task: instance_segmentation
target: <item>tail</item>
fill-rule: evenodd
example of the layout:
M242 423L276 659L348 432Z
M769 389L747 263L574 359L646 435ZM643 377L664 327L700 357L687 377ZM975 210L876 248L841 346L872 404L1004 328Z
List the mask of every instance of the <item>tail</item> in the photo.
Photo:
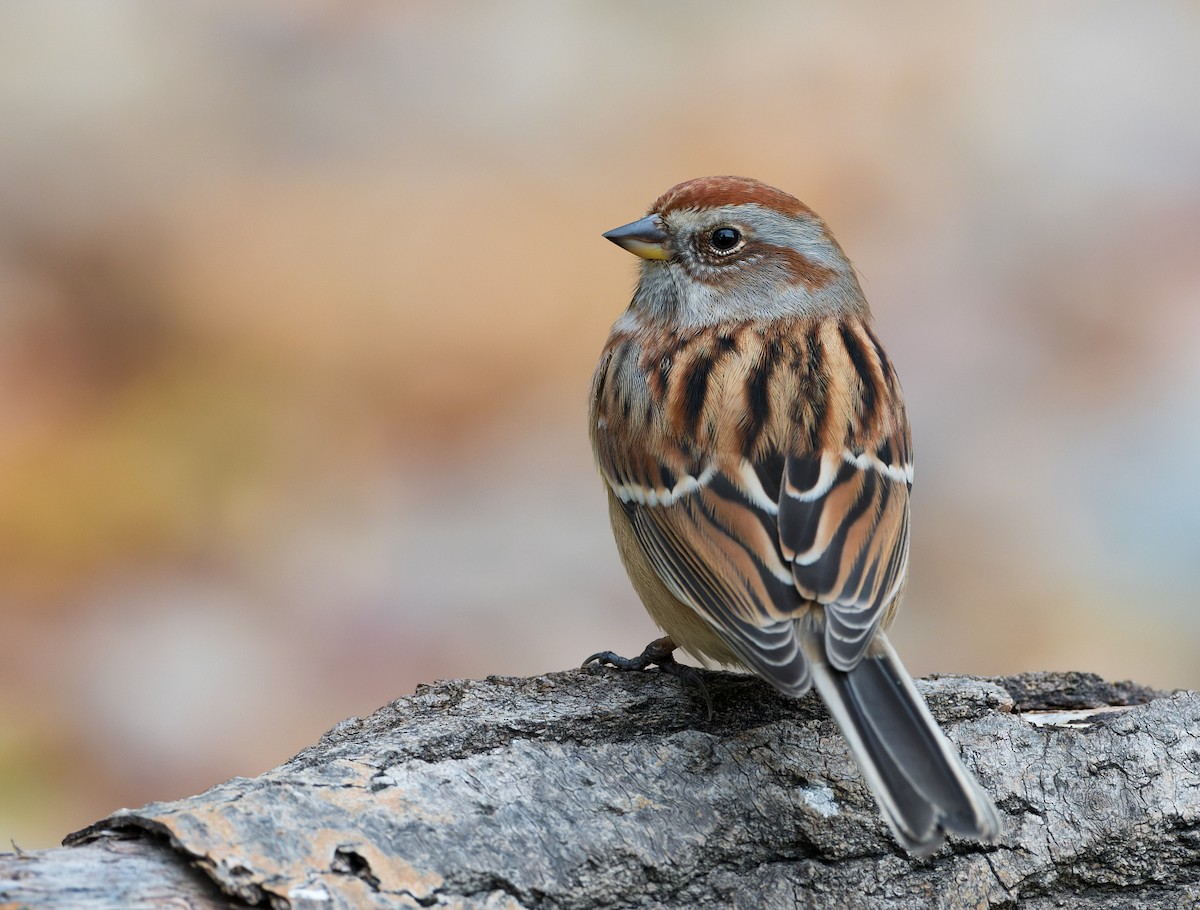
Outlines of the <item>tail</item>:
M818 660L813 660L814 681L822 698L844 734L872 792L898 841L910 852L923 858L938 850L947 833L987 843L995 842L1001 828L996 808L968 770L932 716L884 633L878 632L866 656L849 672L839 671Z

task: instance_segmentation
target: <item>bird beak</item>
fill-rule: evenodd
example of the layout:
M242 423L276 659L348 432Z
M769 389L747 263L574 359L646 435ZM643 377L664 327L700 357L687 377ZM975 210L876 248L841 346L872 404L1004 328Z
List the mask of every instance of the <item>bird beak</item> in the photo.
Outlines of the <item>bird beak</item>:
M651 214L641 219L606 232L603 236L624 249L644 259L651 260L666 260L671 258L672 253L668 245L668 235L664 230L657 214Z

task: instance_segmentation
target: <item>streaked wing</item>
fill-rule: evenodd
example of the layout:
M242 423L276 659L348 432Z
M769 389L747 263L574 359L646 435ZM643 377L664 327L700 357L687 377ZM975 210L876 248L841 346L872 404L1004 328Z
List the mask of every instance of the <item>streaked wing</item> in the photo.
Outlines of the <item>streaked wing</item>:
M823 334L818 354L827 366L823 373L832 378L817 444L794 448L786 462L780 498L779 527L784 553L792 563L797 590L805 597L825 605L825 650L832 667L849 671L862 659L874 633L898 599L906 579L909 532L909 492L912 480L911 439L900 388L894 369L874 334L865 323L849 321Z
M744 461L728 473L711 466L676 487L687 491L677 496L636 497L623 500L625 512L652 566L670 591L720 630L721 636L746 664L786 692L802 693L810 687L809 666L800 650L793 619L801 604L790 570L780 549L774 498L768 498L750 463ZM618 497L629 496L633 487L613 485Z
M882 447L877 453L796 454L787 459L779 511L779 529L785 555L792 564L796 588L802 596L826 606L825 642L828 660L836 669L849 670L863 657L873 633L897 598L905 582L909 545L909 491L911 471L906 464L879 457L886 453Z
M810 685L809 667L796 639L794 619L802 604L780 547L776 523L776 499L767 495L753 465L744 460L724 472L712 464L677 487L688 491L676 496L630 496L634 487L613 485L639 540L657 574L672 593L711 622L743 661L785 692L803 693Z
M908 553L908 488L912 477L908 428L895 372L867 326L799 321L790 325L748 325L725 336L717 329L655 347L636 334L614 335L597 371L593 392L593 442L602 473L624 508L641 547L666 588L710 622L742 660L782 690L798 694L809 686L809 668L797 641L795 621L822 604L828 661L839 670L855 666L903 585Z

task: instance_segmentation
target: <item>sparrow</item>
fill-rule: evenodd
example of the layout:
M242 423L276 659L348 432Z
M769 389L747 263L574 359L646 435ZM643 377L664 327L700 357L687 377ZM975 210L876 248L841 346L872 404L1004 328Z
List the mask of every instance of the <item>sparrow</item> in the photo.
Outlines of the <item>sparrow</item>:
M788 696L801 697L814 685L840 728L897 842L914 855L929 856L950 834L990 844L1001 830L997 810L941 731L884 632L894 617L906 583L909 548L909 497L913 476L910 430L898 376L872 327L871 312L849 260L820 217L792 195L753 179L720 175L690 180L671 188L654 202L646 216L602 235L642 260L634 298L612 328L591 382L589 428L596 461L605 483L614 538L628 575L652 619L666 634L633 659L602 651L585 661L638 670L653 664L682 676L690 672L671 657L677 647L706 662L749 669Z

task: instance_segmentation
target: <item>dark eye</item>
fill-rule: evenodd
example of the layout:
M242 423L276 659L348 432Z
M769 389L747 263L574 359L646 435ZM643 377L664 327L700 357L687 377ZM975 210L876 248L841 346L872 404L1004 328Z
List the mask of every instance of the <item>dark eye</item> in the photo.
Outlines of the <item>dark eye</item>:
M716 252L724 254L733 251L742 241L742 233L736 229L731 227L719 227L711 232L709 239L709 244Z

